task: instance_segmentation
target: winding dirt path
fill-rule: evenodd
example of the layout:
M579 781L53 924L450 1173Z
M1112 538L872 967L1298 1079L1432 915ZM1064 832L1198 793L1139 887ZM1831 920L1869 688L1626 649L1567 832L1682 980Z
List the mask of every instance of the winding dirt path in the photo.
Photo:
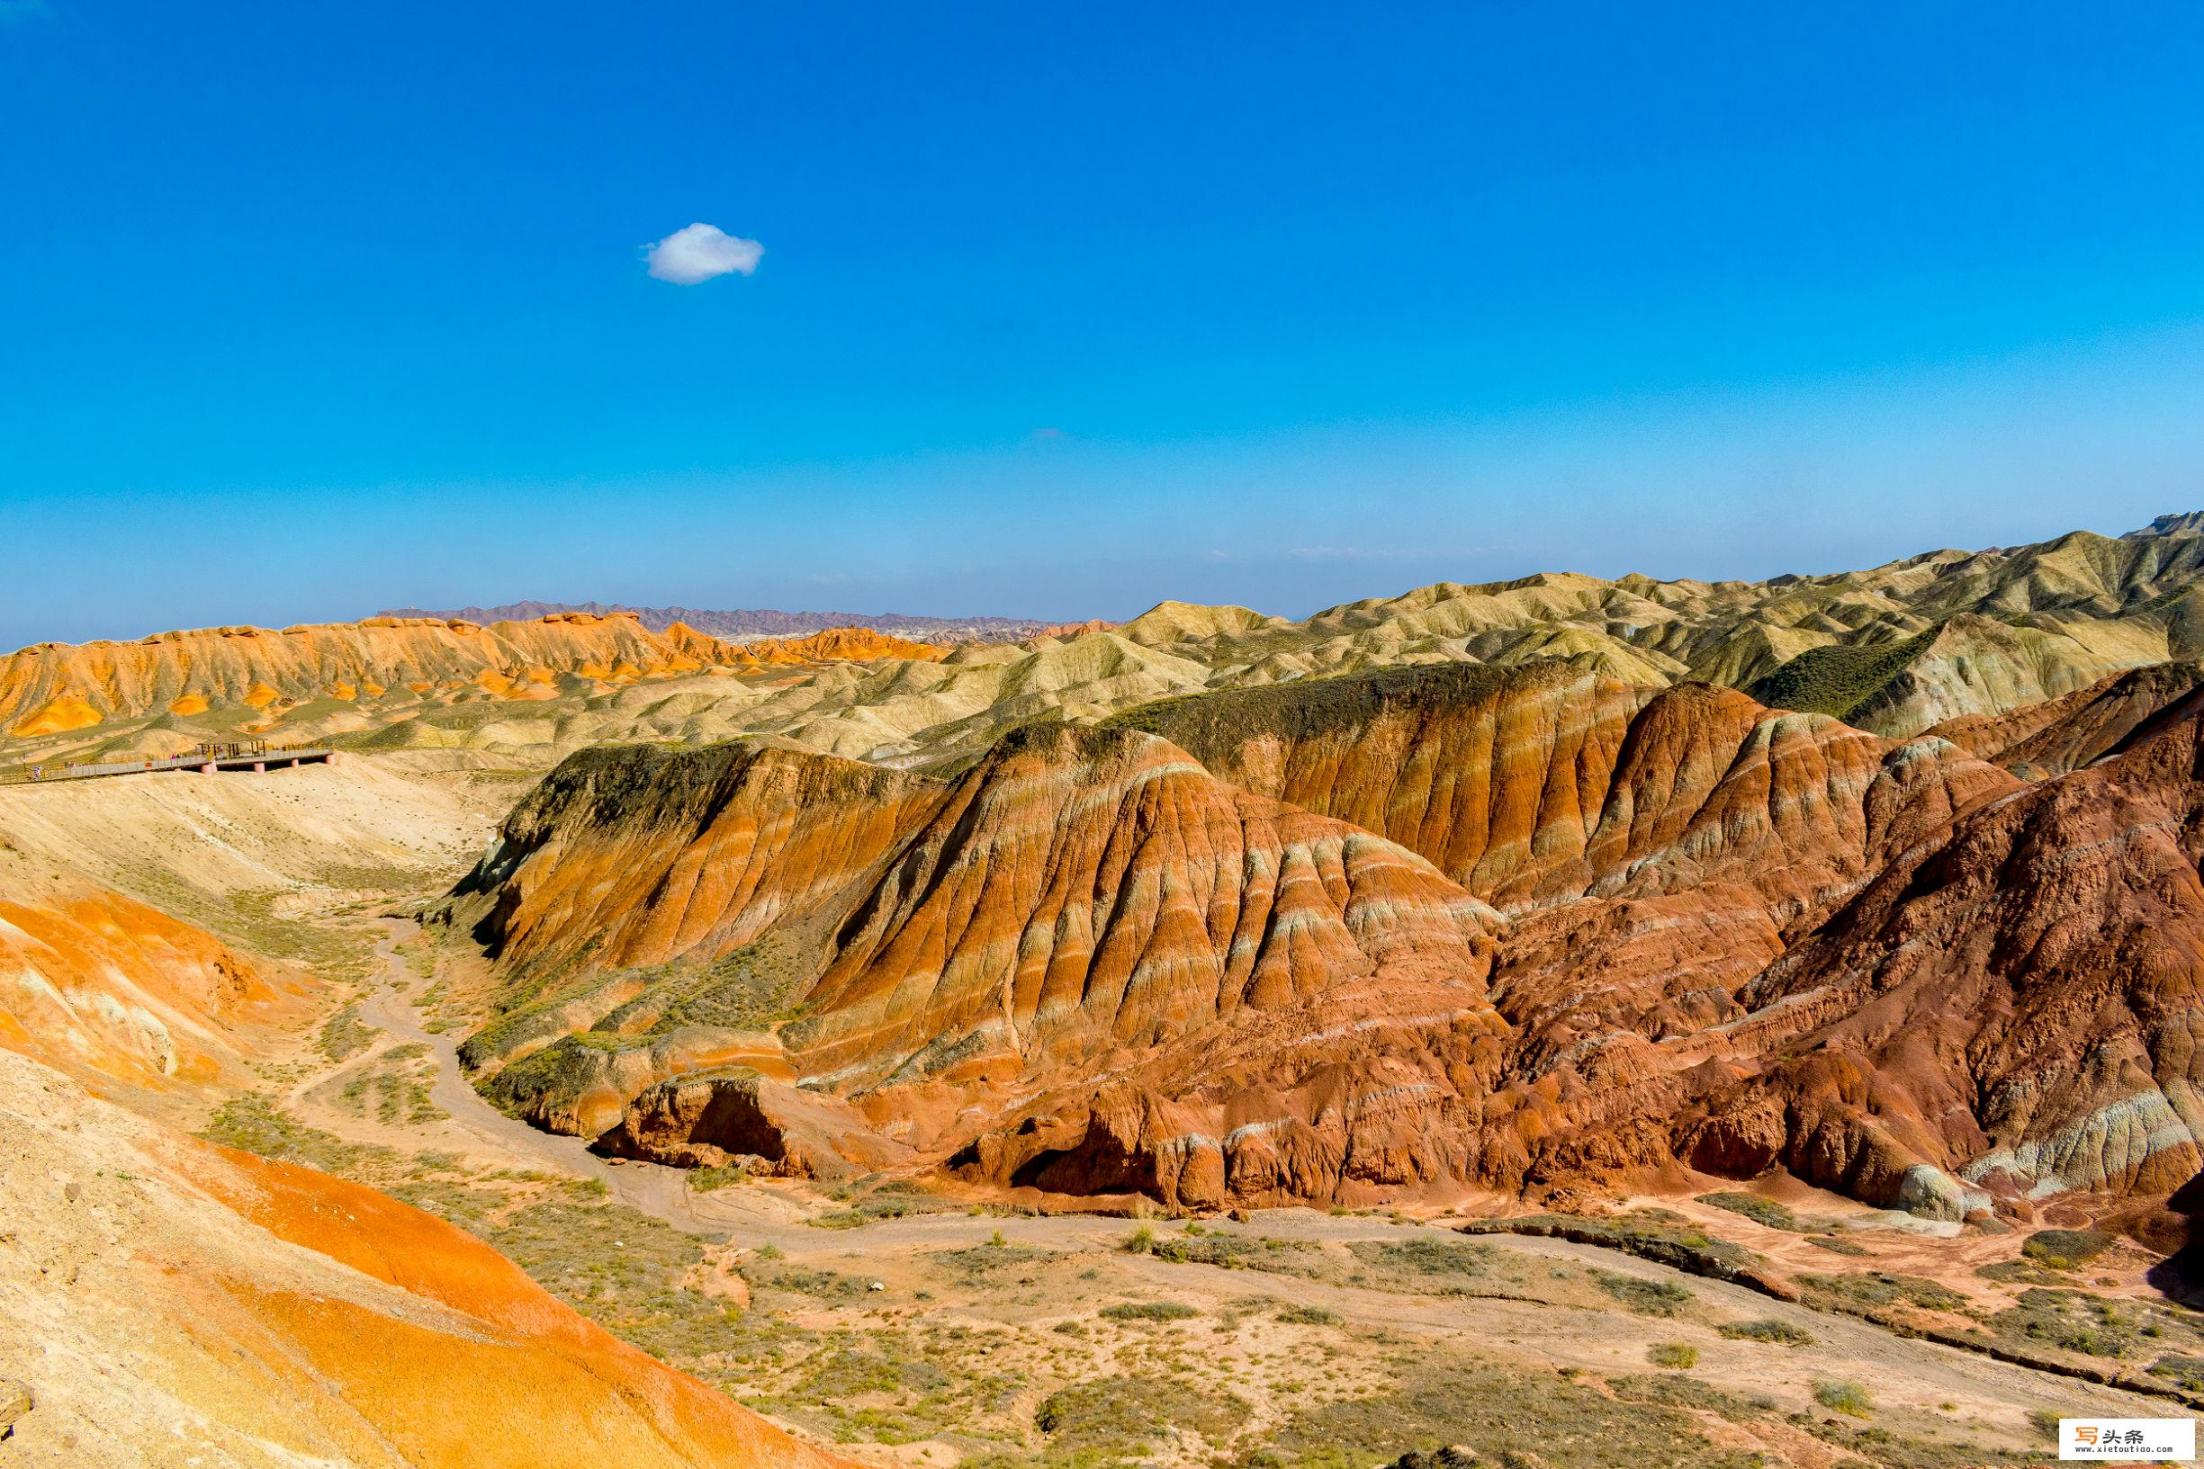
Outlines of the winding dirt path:
M509 1165L602 1182L627 1206L688 1233L724 1235L733 1221L707 1219L696 1207L682 1171L650 1164L612 1163L590 1152L582 1138L546 1132L497 1110L469 1084L461 1067L454 1037L425 1029L405 992L411 973L397 947L412 930L406 919L382 919L376 954L382 967L381 984L358 1003L361 1020L402 1040L426 1046L436 1067L429 1095L454 1126Z

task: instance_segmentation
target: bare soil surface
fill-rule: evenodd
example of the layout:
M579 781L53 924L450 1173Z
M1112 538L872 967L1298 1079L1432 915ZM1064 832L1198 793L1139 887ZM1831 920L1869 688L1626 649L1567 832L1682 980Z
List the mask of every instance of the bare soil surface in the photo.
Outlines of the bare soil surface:
M483 1233L585 1311L798 1430L881 1464L1376 1465L1405 1450L1459 1440L1495 1449L1522 1432L1550 1464L1658 1463L1972 1465L2041 1459L2043 1413L2154 1416L2177 1405L1904 1335L1869 1320L1685 1273L1620 1252L1551 1238L1458 1236L1455 1217L1260 1211L1242 1220L1136 1220L1078 1213L1028 1214L897 1185L835 1193L801 1182L757 1179L703 1192L685 1171L606 1158L498 1112L466 1083L452 1029L424 1014L438 952L408 920L376 922L376 974L353 1007L372 1040L342 1061L309 1067L283 1096L300 1124L353 1148L409 1159L418 1177L384 1184ZM1788 1273L1936 1278L1985 1311L2008 1299L1973 1270L2015 1254L2012 1240L1921 1233L1830 1195L1793 1203L1865 1256L1835 1255L1801 1234L1686 1198L1627 1200L1751 1248ZM348 1077L387 1073L394 1052L407 1061L421 1107L345 1106ZM601 1257L641 1255L658 1275L645 1306L608 1278ZM2138 1259L2117 1293L2141 1291Z

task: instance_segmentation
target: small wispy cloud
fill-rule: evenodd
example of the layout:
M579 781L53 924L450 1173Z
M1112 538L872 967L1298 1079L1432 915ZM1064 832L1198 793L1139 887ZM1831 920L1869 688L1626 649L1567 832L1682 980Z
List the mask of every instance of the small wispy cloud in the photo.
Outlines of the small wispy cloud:
M759 241L730 235L713 225L697 222L676 231L647 248L646 261L650 277L678 285L694 285L727 274L752 275L765 252Z

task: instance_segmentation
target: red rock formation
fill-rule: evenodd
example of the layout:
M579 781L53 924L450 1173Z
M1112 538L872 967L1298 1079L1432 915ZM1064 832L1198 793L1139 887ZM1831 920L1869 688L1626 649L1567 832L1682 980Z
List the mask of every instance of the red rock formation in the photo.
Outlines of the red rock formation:
M1750 889L1786 922L1856 882L1874 861L1870 793L1901 746L1822 716L1769 711L1738 692L1697 683L1656 690L1617 684L1571 664L1547 661L1500 669L1445 665L1167 701L1126 718L1181 743L1221 776L1247 787L1377 831L1421 853L1476 894L1506 907L1576 896L1648 896L1718 884ZM1997 773L1929 744L1906 747L1906 770L1925 760L1949 787L1928 798L1937 814L2007 782Z
M1938 725L1930 733L1947 739L1976 755L2030 778L2066 773L2115 750L2138 727L2188 698L2204 680L2204 666L2188 662L2170 662L2112 675L2080 691L1998 715L1967 716Z
M500 958L526 962L577 958L584 943L601 969L656 965L680 957L711 959L749 942L780 919L803 916L842 895L945 797L945 787L930 779L835 757L730 743L694 753L649 746L592 748L563 761L507 818L498 845L467 885L497 896L493 924Z
M989 1057L1091 1061L1119 1047L1150 1048L1217 1022L1289 1009L1337 986L1382 975L1401 983L1429 979L1481 989L1491 947L1480 907L1412 854L1368 833L1222 784L1168 742L1132 733L1057 726L1033 727L1002 740L915 833L840 931L790 1042L807 1072L875 1076L984 1068Z
M941 1083L980 1088L1135 1069L1178 1094L1216 1072L1268 1077L1339 1155L1358 1136L1366 1159L1383 1155L1387 1110L1353 1105L1366 1077L1426 1088L1429 1074L1488 1075L1497 1067L1504 1028L1483 994L1490 961L1489 911L1412 854L1376 836L1221 783L1168 743L1135 733L1048 726L1012 735L951 787L820 757L730 749L677 756L633 751L576 757L519 810L471 888L498 894L486 920L508 960L554 960L586 933L612 963L710 963L774 922L813 926L827 957L804 991L800 1017L779 1032L791 1066L814 1084L895 1094L873 1114L909 1125ZM509 1041L531 1018L524 1012L469 1042L470 1060L517 1059L497 1084L534 1116L585 1132L610 1123L604 1088L628 1102L622 1148L647 1135L709 1142L672 1114L690 1105L665 1091L632 1100L671 1075L668 1056L694 1028L529 1054ZM1170 1116L1232 1112L1222 1093ZM1268 1117L1245 1138L1258 1152L1275 1146ZM813 800L820 819L793 823ZM549 1028L580 1028L564 1013Z
M1727 1037L1732 1053L1767 1058L1751 1085L1721 1089L1681 1131L1687 1156L1734 1171L1777 1160L1814 1181L1911 1203L1924 1191L1957 1208L1956 1172L1989 1195L2097 1190L2148 1195L2167 1193L2199 1171L2197 1006L2204 981L2204 834L2204 727L2192 713L2148 733L2111 759L1974 808L1942 837L1901 853L1847 909L1753 982L1743 996L1755 1017Z
M854 1109L832 1096L801 1090L746 1068L688 1071L646 1089L626 1107L620 1122L596 1140L599 1152L688 1166L717 1166L740 1161L755 1173L808 1178L844 1178L908 1162L912 1150L878 1135Z
M2084 1189L2160 1198L2198 1169L2191 1025L2204 946L2204 752L2196 714L2179 698L2134 723L2110 759L2030 786L1934 737L1898 744L1701 685L1639 691L1553 665L1492 674L1439 668L1171 704L1140 715L1207 756L1129 728L1029 727L947 785L803 755L601 755L565 768L509 822L503 849L476 877L507 953L587 966L586 935L620 963L704 965L763 935L806 933L814 960L776 1037L794 1077L852 1097L866 1119L973 1178L1073 1192L1136 1189L1180 1205L1346 1198L1477 1184L1509 1189L1779 1167L1865 1199L1952 1217L1998 1198ZM637 1064L594 1115L668 1157L701 1143L712 1090L681 1094L678 1063ZM2118 722L2066 714L2084 745ZM654 1025L637 1043L666 1048L691 1032Z

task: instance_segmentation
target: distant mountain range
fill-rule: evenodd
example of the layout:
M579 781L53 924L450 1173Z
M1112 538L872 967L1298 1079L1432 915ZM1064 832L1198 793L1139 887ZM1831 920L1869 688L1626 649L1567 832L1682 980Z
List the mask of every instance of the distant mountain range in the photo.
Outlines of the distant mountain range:
M722 638L799 637L835 628L860 626L924 641L1013 641L1042 634L1058 626L1042 619L989 616L953 617L835 611L785 611L771 608L715 610L680 607L641 607L592 601L581 603L526 601L495 606L437 610L413 608L384 610L378 616L463 620L478 623L531 620L558 613L583 612L599 615L632 614L649 630L661 633L676 623Z

